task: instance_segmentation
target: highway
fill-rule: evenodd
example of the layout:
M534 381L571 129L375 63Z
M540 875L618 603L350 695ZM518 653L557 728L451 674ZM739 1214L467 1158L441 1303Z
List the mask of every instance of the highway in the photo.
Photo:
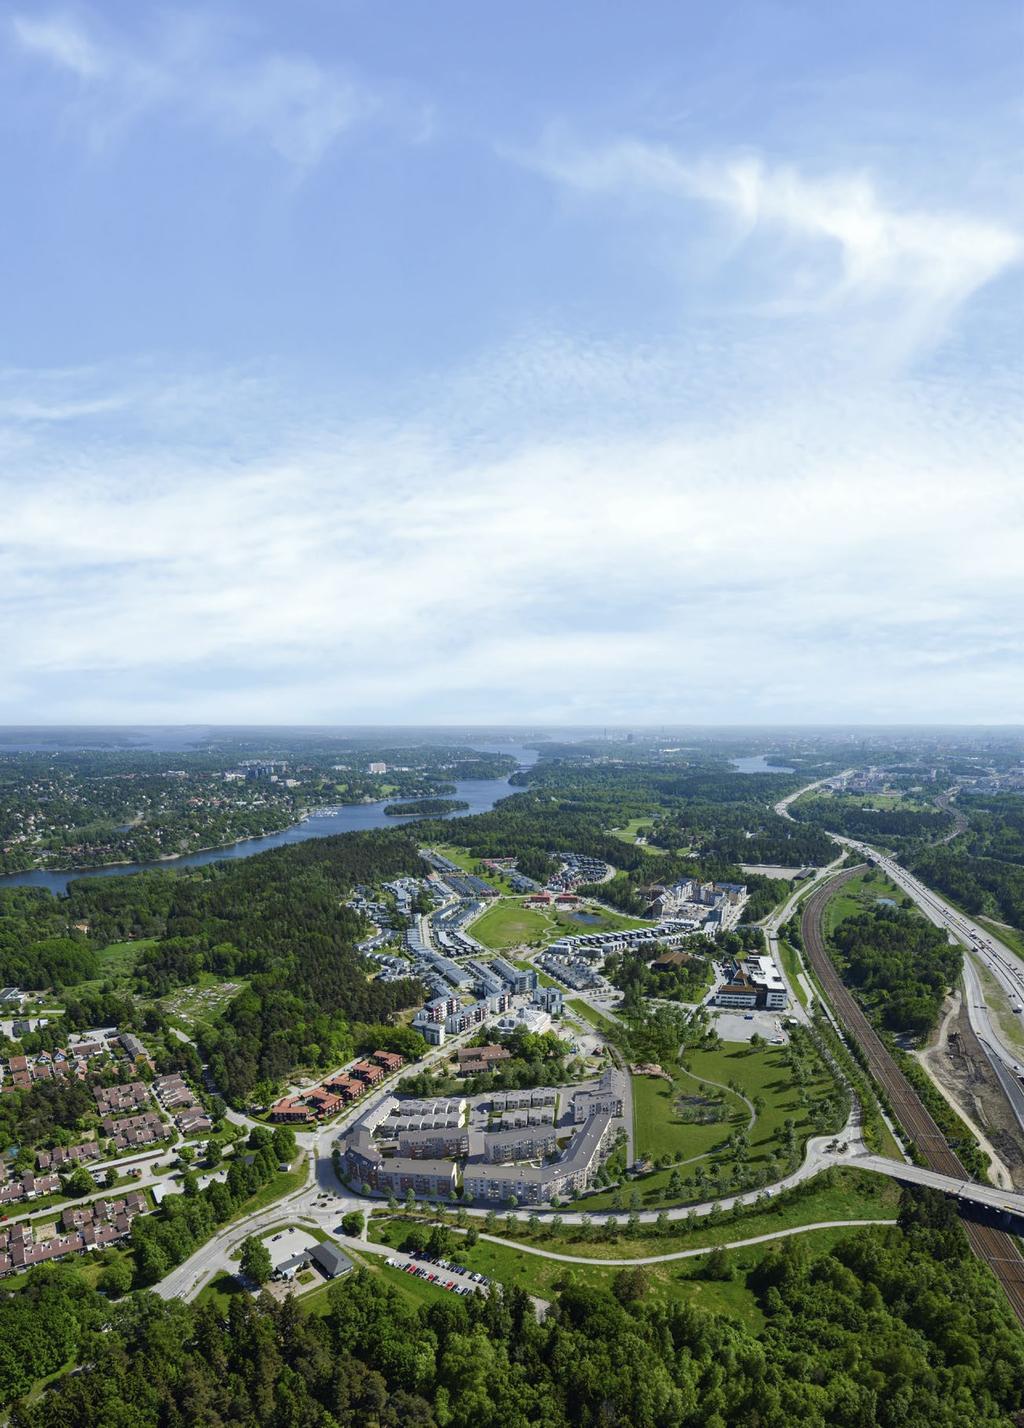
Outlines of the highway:
M870 859L911 898L927 917L965 947L968 955L964 960L964 980L969 1020L1008 1095L1011 1106L1020 1124L1024 1128L1024 1086L1018 1078L1024 1077L1024 1054L1007 1044L1008 1039L998 1026L987 1002L973 959L993 976L1007 997L1008 1003L1024 1021L1024 961L983 927L922 883L893 858L879 852L869 844L837 835L831 835L839 842Z
M839 976L826 949L822 921L825 905L838 887L858 873L856 867L839 874L832 882L819 888L803 906L802 927L804 951L820 981L831 1006L848 1035L859 1044L871 1076L884 1091L893 1112L930 1171L937 1173L945 1186L960 1184L959 1194L963 1199L970 1177L919 1096ZM967 1221L964 1228L974 1253L987 1264L998 1279L1018 1320L1024 1325L1024 1261L1013 1237L988 1225ZM1000 1190L990 1192L1002 1197L1004 1209L1022 1197ZM867 1168L880 1168L867 1163L877 1157L865 1157L855 1161ZM893 1162L902 1172L905 1168L900 1162ZM985 1189L979 1186L975 1202ZM884 1168L881 1173L896 1173Z

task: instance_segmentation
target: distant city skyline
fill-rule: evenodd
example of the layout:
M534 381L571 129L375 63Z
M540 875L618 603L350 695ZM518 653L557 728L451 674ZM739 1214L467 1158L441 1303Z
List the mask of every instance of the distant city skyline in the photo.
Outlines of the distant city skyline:
M52 5L8 4L0 16L4 309L0 356L0 725L770 725L1015 724L1024 708L1021 386L1020 12L1010 4L817 7L580 4L483 7L461 0L433 10L353 4Z

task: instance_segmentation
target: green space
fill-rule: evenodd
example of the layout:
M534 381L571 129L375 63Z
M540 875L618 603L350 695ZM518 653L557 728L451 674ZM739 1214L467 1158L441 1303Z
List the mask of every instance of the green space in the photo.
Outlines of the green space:
M830 937L838 925L844 920L873 910L878 904L878 898L890 898L901 907L906 894L878 869L869 867L840 887L827 903L823 919L825 935Z
M609 829L609 834L622 842L632 845L636 844L638 836L646 836L653 826L653 818L650 814L631 819L621 827ZM645 851L657 856L667 856L669 850L649 844L644 844Z
M725 1043L715 1050L688 1050L684 1066L666 1066L672 1079L633 1077L635 1154L663 1165L638 1179L627 1189L605 1190L579 1203L585 1210L617 1208L634 1202L638 1208L655 1208L725 1195L753 1171L763 1185L773 1183L789 1170L809 1136L819 1132L825 1122L816 1119L838 1092L833 1077L816 1053L808 1057L799 1082L788 1062L788 1048ZM686 1108L694 1106L694 1098L711 1099L720 1092L726 1118L706 1125L686 1118ZM755 1106L752 1125L748 1102Z
M297 1169L278 1172L254 1194L240 1204L237 1211L226 1223L230 1223L264 1208L302 1188L307 1178L307 1168L303 1157Z
M809 1003L807 994L801 982L799 974L804 970L798 952L789 942L780 937L778 941L779 954L782 962L784 971L791 987L802 1007L807 1008Z
M768 1243L724 1251L727 1278L707 1278L708 1258L702 1255L643 1266L649 1298L666 1302L684 1302L741 1322L754 1332L759 1332L765 1322L752 1293L745 1286L745 1276L771 1247ZM516 1285L532 1295L549 1300L571 1283L609 1290L621 1271L612 1265L590 1265L542 1258L526 1249L482 1239L470 1247L458 1237L452 1255L458 1263L504 1285ZM702 1246L672 1237L635 1241L631 1252L626 1242L595 1244L591 1250L596 1258L635 1258ZM799 1239L811 1253L826 1253L835 1243L858 1230L854 1227L806 1231ZM763 1228L748 1228L747 1222L723 1229L718 1239L705 1241L709 1246L789 1227L781 1218L764 1217ZM398 1220L372 1222L369 1233L373 1242L399 1247L409 1226ZM895 1198L882 1209L872 1202L866 1214L826 1214L822 1218L886 1218L895 1205ZM544 1249L561 1248L562 1242L547 1238L537 1240ZM588 1250L566 1241L564 1253L586 1254ZM414 1286L423 1282L400 1271L393 1271Z
M469 930L472 936L485 946L497 950L501 950L518 945L554 939L554 934L548 935L549 927L547 917L537 910L524 906L522 902L514 899L501 899L488 908L472 925Z
M1017 928L1011 927L984 915L979 915L976 919L978 923L987 928L991 933L995 937L1020 957L1024 957L1024 932Z
M579 908L586 920L580 920L564 909L526 907L524 898L505 897L493 903L467 930L485 946L498 950L524 944L546 944L564 935L578 935L588 932L611 931L650 926L649 922L624 915L590 902Z
M597 1030L607 1035L614 1035L618 1029L613 1021L583 1001L577 998L573 998L566 1001L566 1005L581 1018L592 1025Z
M81 995L92 992L98 992L103 985L109 982L122 989L131 983L135 964L142 953L156 945L155 937L135 940L112 942L97 951L99 967L96 977L65 988L64 995Z
M195 1301L200 1305L211 1305L221 1316L227 1316L232 1299L246 1292L236 1279L233 1273L223 1270L213 1278L200 1292Z
M499 1219L500 1235L542 1248L584 1257L630 1259L691 1248L709 1248L801 1226L841 1220L896 1219L901 1191L899 1185L888 1178L843 1165L820 1173L796 1188L760 1203L715 1215L669 1220L663 1229L650 1224L631 1235L624 1218L620 1218L617 1232L611 1236L600 1221L589 1226L563 1225L556 1233L546 1221L533 1232L522 1218L510 1236ZM580 1202L573 1210L589 1208L589 1202Z

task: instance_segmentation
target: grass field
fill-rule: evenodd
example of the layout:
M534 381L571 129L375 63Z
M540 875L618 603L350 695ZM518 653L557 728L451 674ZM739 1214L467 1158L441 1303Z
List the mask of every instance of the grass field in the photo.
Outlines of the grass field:
M651 827L653 821L650 815L631 819L621 827L607 830L610 835L625 843L632 845L636 843L638 835L644 836ZM667 855L669 850L645 844L646 851L657 856Z
M485 946L497 950L501 950L518 945L553 939L546 916L536 910L525 907L520 901L513 899L502 899L491 906L469 927L470 934Z
M120 987L130 983L136 962L143 951L155 945L156 939L139 939L109 944L98 951L99 969L97 977L63 990L65 996L75 993L80 994L99 990L104 983L110 982Z
M614 1036L618 1028L609 1018L579 999L568 999L566 1005L580 1017L602 1033Z
M825 936L830 936L841 922L852 916L857 916L876 907L878 898L890 898L900 906L906 895L878 870L868 869L841 887L826 905L824 920Z
M780 937L778 943L779 951L784 970L792 988L800 1003L805 1009L808 1005L808 998L799 977L799 973L803 970L799 955L796 950L787 941Z
M306 1181L307 1167L303 1159L297 1169L278 1172L252 1196L245 1200L227 1223L232 1223L236 1220L268 1206L301 1188Z
M726 1251L732 1280L702 1280L704 1256L645 1266L650 1280L650 1297L664 1301L688 1303L743 1323L755 1333L763 1327L763 1317L752 1293L745 1287L745 1276L772 1247L767 1244ZM480 1240L471 1248L460 1243L453 1254L459 1263L505 1285L515 1284L537 1297L551 1300L562 1286L572 1282L610 1290L618 1271L612 1266L591 1266L545 1259L521 1249ZM607 1244L584 1247L566 1243L564 1252L608 1258L671 1253L679 1248L701 1248L700 1240L687 1241L670 1237L644 1239L632 1255L623 1239L614 1247ZM860 1203L849 1196L835 1196L829 1203L840 1208L834 1213L807 1215L803 1220L886 1217L893 1208L883 1200L868 1203L867 1210L844 1214L842 1206ZM754 1221L721 1228L721 1235L708 1246L788 1227L784 1217L766 1217L761 1227ZM822 1254L856 1229L812 1230L800 1238L811 1253ZM372 1222L370 1236L378 1243L398 1245L407 1229L400 1223ZM549 1239L538 1242L545 1248L561 1248L561 1242ZM802 1212L817 1202L811 1195L799 1208ZM885 1181L885 1192L896 1193Z
M670 1155L679 1160L697 1159L694 1164L681 1166L679 1172L684 1181L697 1175L699 1166L707 1176L739 1167L731 1151L715 1149L734 1131L745 1131L750 1121L750 1110L733 1091L725 1090L729 1119L709 1126L683 1122L675 1112L676 1097L695 1094L700 1081L726 1086L732 1080L752 1103L759 1096L765 1103L749 1132L749 1146L742 1165L756 1165L767 1170L781 1150L785 1120L792 1118L800 1145L813 1131L811 1112L814 1102L831 1092L834 1084L826 1072L804 1086L809 1105L801 1106L800 1093L781 1057L782 1048L767 1047L753 1050L746 1044L725 1043L719 1050L688 1052L689 1076L680 1068L665 1068L673 1072L672 1086L659 1078L633 1078L635 1147L638 1156ZM679 1202L679 1196L669 1197L670 1167L642 1176L629 1190L638 1192L642 1208L658 1208ZM615 1191L603 1191L581 1203L585 1209L611 1209ZM697 1184L683 1191L686 1200L695 1201L706 1197Z
M564 935L577 935L587 932L609 931L648 926L652 924L588 903L582 908L587 920L580 921L565 911L553 908L537 909L525 906L525 899L506 897L492 904L467 930L484 945L495 950L502 950L522 944L547 944Z

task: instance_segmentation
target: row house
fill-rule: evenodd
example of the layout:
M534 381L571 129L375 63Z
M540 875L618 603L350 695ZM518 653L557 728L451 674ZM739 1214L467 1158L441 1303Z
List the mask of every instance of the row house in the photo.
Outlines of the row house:
M37 1151L37 1165L40 1170L70 1168L90 1160L100 1158L100 1147L96 1141L67 1147L58 1146L48 1150Z

